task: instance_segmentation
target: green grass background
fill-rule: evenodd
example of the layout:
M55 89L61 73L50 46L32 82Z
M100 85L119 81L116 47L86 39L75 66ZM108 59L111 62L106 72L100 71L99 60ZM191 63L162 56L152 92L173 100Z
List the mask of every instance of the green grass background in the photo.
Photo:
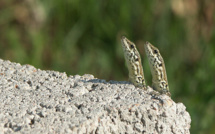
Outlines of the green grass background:
M215 1L211 0L168 0L164 1L156 0L145 1L139 0L71 0L1 0L0 4L0 58L23 64L30 64L38 68L65 72L69 75L75 75L92 74L99 79L123 81L128 80L128 71L126 67L123 53L120 42L120 37L124 35L136 44L142 57L144 71L147 83L151 85L151 75L147 59L144 50L143 43L147 41L158 47L165 61L169 84L172 95L173 101L184 103L192 118L191 133L196 134L213 134L215 131L215 30L214 25L215 15Z

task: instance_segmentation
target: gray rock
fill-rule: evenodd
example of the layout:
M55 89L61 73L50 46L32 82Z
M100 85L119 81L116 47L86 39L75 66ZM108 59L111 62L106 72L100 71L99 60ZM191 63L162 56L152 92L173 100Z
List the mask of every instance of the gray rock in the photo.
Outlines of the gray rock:
M181 103L176 103L169 97L165 95L155 96L149 95L153 90L149 87L145 90L136 88L128 82L123 82L113 81L107 82L104 80L94 78L94 75L86 74L82 76L77 75L68 77L66 74L54 71L47 71L41 70L29 65L21 65L18 63L13 63L9 61L0 60L0 131L3 133L28 133L34 134L57 133L94 133L98 134L113 133L113 134L124 133L167 134L189 134L191 119L189 114L186 110L186 107Z

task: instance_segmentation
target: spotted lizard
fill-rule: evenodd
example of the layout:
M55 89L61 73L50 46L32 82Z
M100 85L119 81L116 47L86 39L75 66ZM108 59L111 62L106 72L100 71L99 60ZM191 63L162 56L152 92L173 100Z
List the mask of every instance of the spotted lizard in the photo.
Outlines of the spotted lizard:
M149 62L150 68L152 75L152 88L157 91L161 94L166 94L169 96L171 96L169 90L167 78L164 61L162 57L159 52L159 50L148 42L147 41L144 45L145 51ZM140 55L134 43L128 40L126 37L122 36L121 38L122 46L124 53L125 58L129 72L129 79L136 87L140 87L141 88L146 89L146 87L143 70L142 66L141 59ZM157 94L153 92L152 94Z
M137 87L141 88L145 88L146 86L145 82L143 69L142 67L141 58L139 53L134 43L129 40L124 36L121 37L122 47L124 52L124 56L126 61L129 72L129 80Z
M148 42L147 41L144 45L145 51L148 58L150 68L152 76L152 88L162 94L168 94L166 95L171 96L170 91L169 93L169 89L168 82L166 72L165 65L164 61L158 49Z

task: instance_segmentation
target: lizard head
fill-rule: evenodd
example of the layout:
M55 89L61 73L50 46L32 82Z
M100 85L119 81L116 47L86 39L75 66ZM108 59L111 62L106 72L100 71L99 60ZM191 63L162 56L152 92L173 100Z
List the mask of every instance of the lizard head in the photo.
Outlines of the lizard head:
M132 60L134 62L141 62L140 56L138 51L134 43L129 40L124 36L122 36L121 39L123 50L126 56L127 57L129 57L126 59Z
M150 43L148 42L146 42L144 46L144 47L146 51L147 56L159 57L160 56L160 52L159 52L158 48L157 48Z
M165 66L163 65L164 63L163 59L159 51L160 50L148 42L147 41L144 45L145 51L147 56L149 60L149 63L151 67L156 68L157 68Z
M135 44L129 40L124 36L122 36L121 39L123 49L131 52L134 51L136 51L137 50Z

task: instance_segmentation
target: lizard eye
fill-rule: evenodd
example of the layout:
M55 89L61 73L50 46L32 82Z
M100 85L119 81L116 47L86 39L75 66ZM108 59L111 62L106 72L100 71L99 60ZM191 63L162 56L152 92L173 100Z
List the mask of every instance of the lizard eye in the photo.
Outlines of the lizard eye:
M134 48L134 45L131 44L130 47L133 48Z
M157 54L159 52L156 50L154 50L154 53Z

